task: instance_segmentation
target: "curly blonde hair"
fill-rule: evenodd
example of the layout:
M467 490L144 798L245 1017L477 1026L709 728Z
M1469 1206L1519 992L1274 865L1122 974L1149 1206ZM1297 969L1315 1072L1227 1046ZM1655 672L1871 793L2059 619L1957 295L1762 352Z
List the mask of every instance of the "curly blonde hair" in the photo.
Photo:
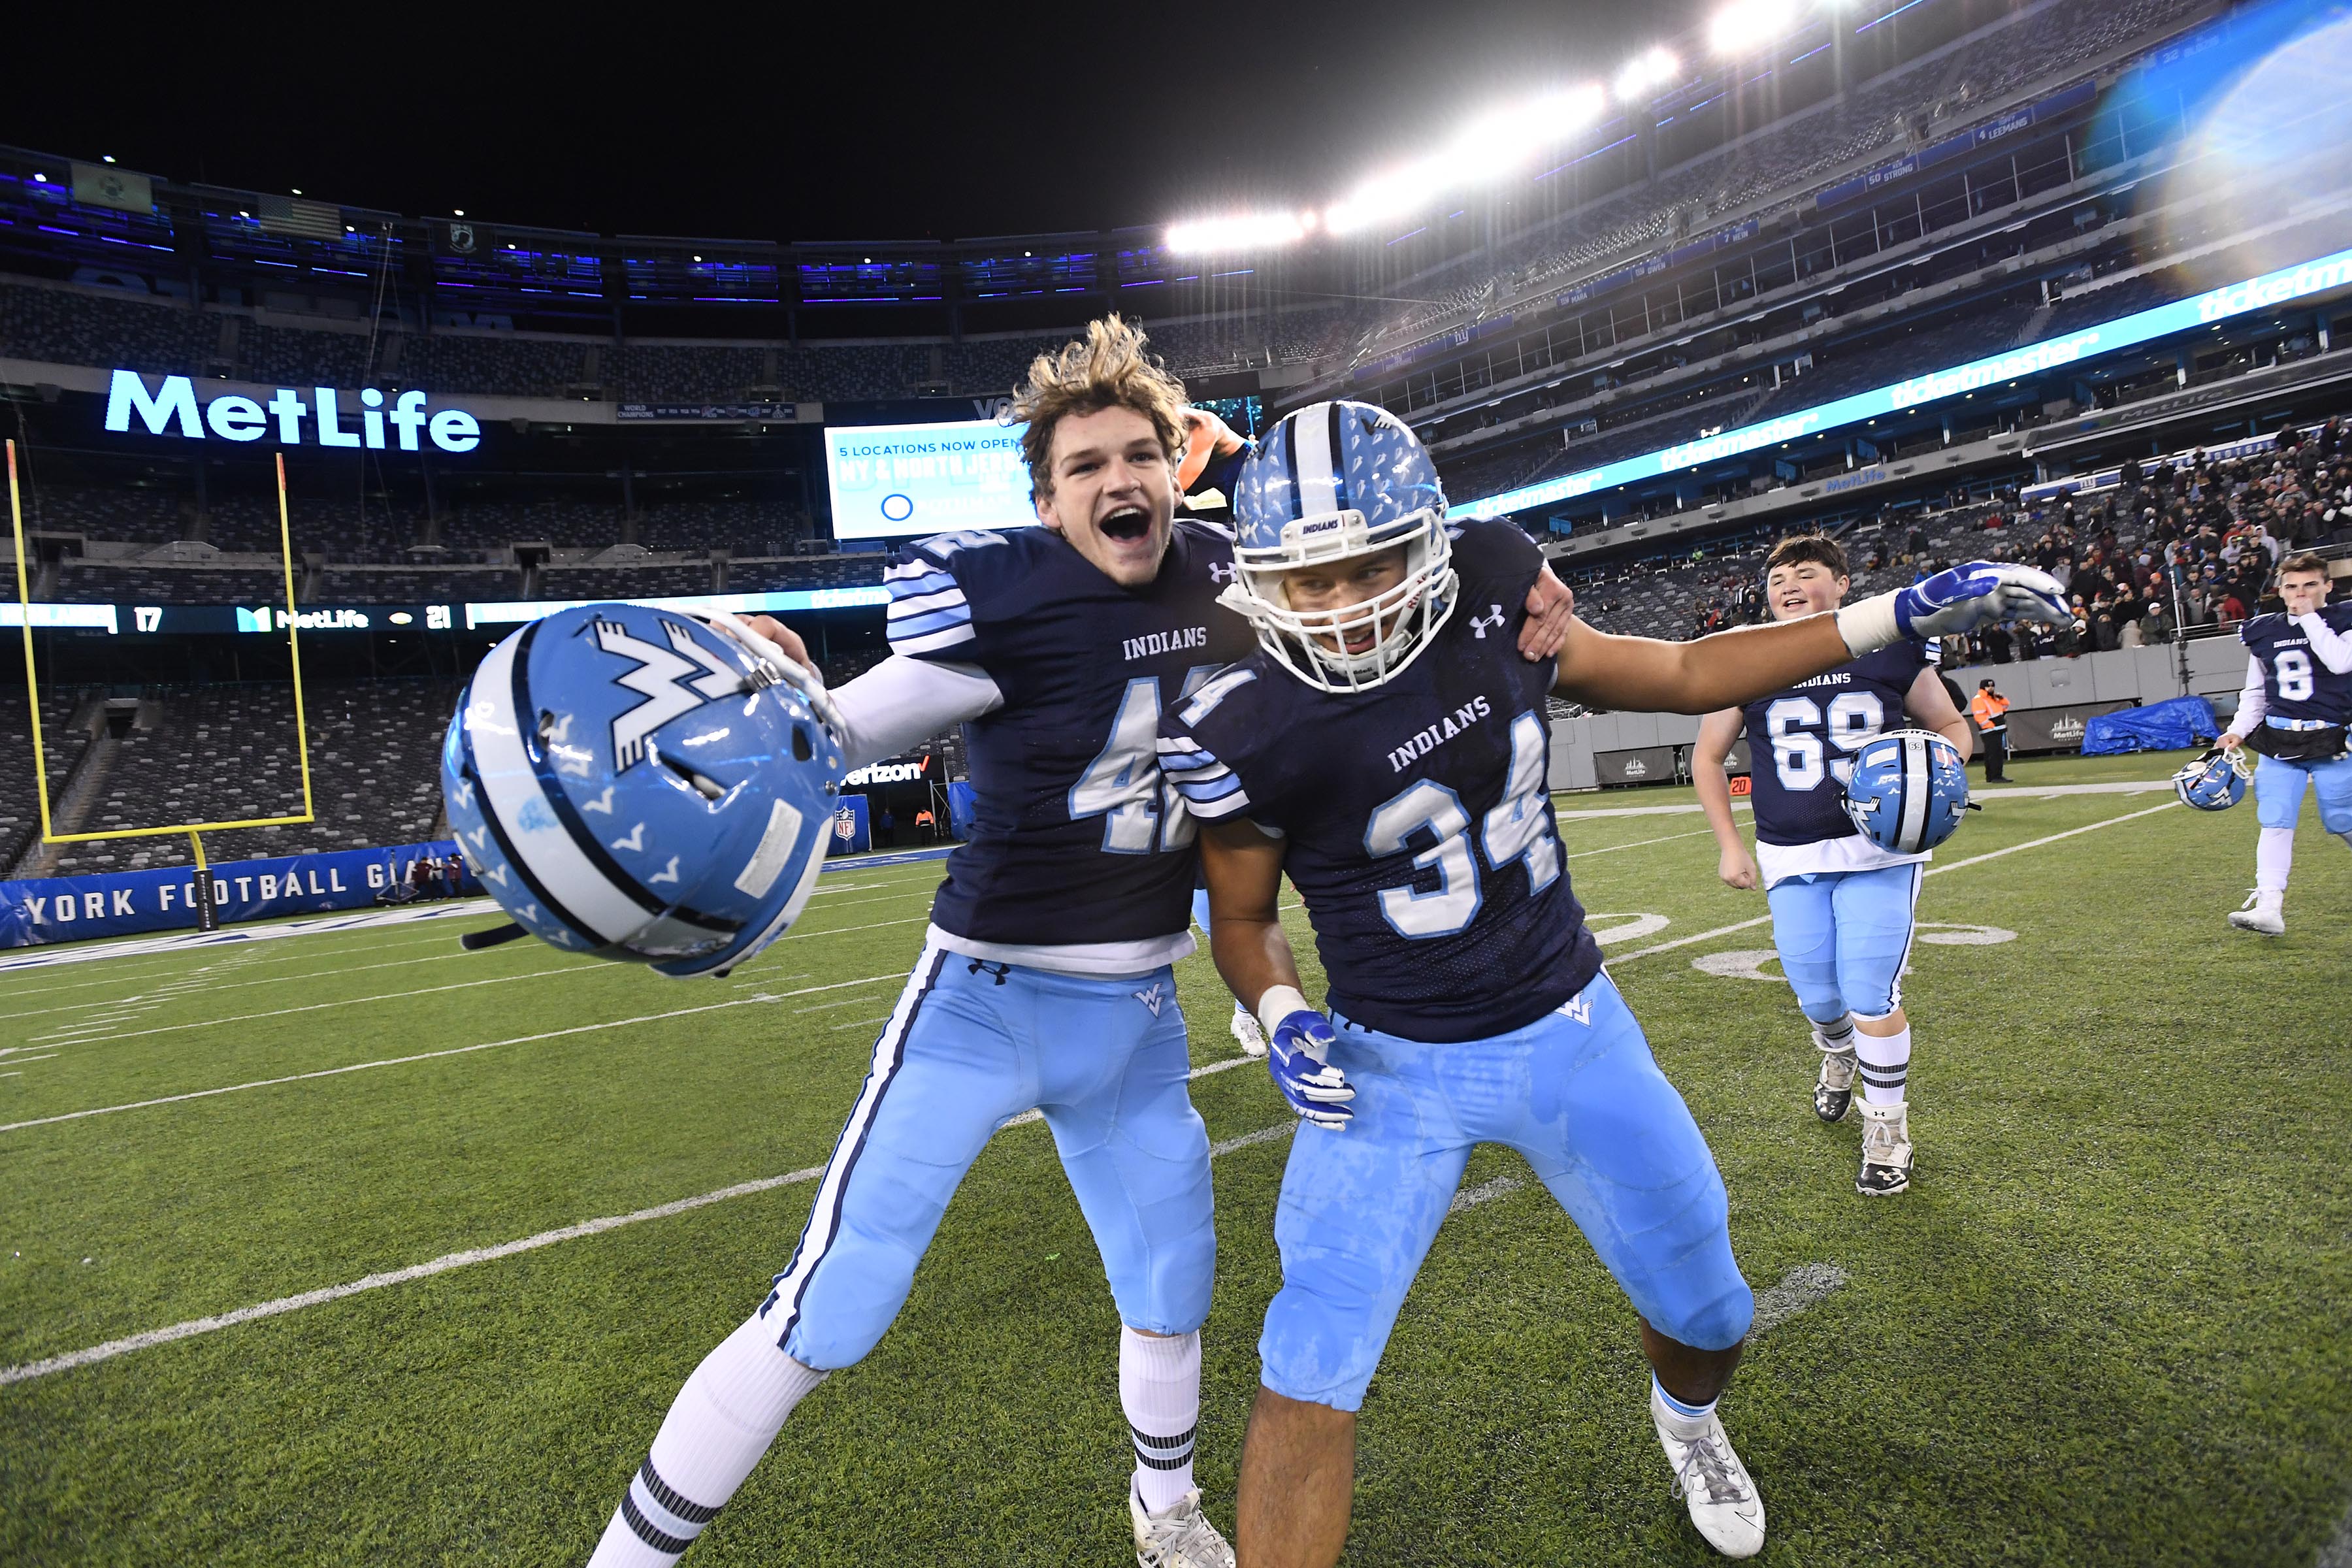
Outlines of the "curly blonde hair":
M1084 336L1055 353L1040 354L1031 363L1026 380L1014 394L1013 417L1027 424L1022 448L1034 493L1051 493L1050 451L1055 429L1063 417L1089 415L1113 406L1129 408L1150 420L1172 468L1179 463L1189 438L1182 413L1187 398L1182 383L1147 353L1149 337L1114 313L1088 324Z

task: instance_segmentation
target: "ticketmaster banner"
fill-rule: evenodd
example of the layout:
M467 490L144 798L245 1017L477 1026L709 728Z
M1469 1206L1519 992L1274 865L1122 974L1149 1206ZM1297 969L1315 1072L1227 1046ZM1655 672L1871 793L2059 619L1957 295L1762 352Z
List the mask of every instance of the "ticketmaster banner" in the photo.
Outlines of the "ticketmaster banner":
M2057 368L2197 327L2260 310L2278 310L2302 300L2352 285L2352 250L2347 250L2011 351L1953 366L1928 369L1877 388L1704 438L1453 507L1451 516L1479 518L1499 517L1743 454Z
M90 876L0 881L0 947L27 946L196 927L194 869L184 867ZM457 852L454 839L391 847L227 862L211 866L215 908L221 923L364 907L388 889L405 885L411 865L424 857L445 860ZM469 874L461 879L462 891L478 894L481 890Z

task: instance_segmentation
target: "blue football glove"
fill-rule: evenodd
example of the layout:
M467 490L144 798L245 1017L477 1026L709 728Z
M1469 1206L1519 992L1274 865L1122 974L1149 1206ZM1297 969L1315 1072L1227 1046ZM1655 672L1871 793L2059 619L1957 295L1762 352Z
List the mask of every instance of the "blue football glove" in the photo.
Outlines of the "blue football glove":
M1289 1106L1300 1117L1317 1126L1344 1131L1353 1113L1347 1104L1356 1092L1328 1058L1336 1038L1325 1016L1309 1008L1292 1011L1279 1020L1269 1038L1267 1058L1271 1077Z
M1977 561L1941 572L1895 594L1895 627L1903 637L1925 639L1965 633L1991 623L2024 618L2063 625L2072 618L2063 588L2053 577L2031 567Z

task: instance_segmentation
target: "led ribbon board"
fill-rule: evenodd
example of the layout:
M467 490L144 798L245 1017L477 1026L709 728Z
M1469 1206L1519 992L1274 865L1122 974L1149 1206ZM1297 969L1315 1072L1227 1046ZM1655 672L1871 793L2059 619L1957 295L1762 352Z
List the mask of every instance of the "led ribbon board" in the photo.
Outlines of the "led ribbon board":
M1037 521L1029 498L1029 479L1020 447L1026 425L982 420L874 426L835 426L824 430L835 537L844 539L908 537L946 531L1034 526Z
M2005 353L1930 372L1788 415L1453 507L1451 516L1492 519L1708 463L2043 372L2249 312L2273 309L2352 283L2352 250L2347 250Z

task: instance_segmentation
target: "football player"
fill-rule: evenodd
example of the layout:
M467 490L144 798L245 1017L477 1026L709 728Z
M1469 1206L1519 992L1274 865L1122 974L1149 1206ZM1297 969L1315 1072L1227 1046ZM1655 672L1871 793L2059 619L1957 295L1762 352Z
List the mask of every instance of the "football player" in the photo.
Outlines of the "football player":
M1720 850L1718 875L1731 888L1765 889L1781 963L1822 1055L1812 1106L1825 1122L1845 1118L1860 1072L1865 1128L1856 1192L1876 1197L1906 1190L1913 1163L1905 1089L1913 1041L1898 984L1912 942L1916 901L1928 853L1895 854L1861 835L1843 806L1854 753L1902 715L1951 741L1964 764L1973 750L1972 724L1958 710L1938 675L1937 643L1906 637L1793 687L1710 713L1701 723L1691 763L1696 791ZM1767 558L1765 590L1772 618L1788 621L1838 609L1852 584L1842 546L1817 532L1780 540ZM1744 731L1748 744L1756 850L1751 854L1735 825L1724 761Z
M2269 935L2284 934L2283 902L2292 860L2295 826L2307 785L2315 793L2323 829L2352 847L2352 755L2347 755L2347 725L2352 725L2352 604L2328 605L2330 583L2326 562L2314 553L2286 557L2279 568L2277 588L2284 611L2257 615L2242 623L2240 635L2249 652L2248 675L2236 713L2219 742L2226 752L2243 746L2258 753L2253 778L2259 824L2255 889L2243 908L2228 916L2232 926Z
M800 1243L760 1308L696 1369L670 1410L595 1552L594 1568L671 1563L732 1495L805 1394L870 1351L896 1315L949 1199L992 1132L1013 1115L1041 1109L1100 1251L1120 1316L1119 1386L1136 1454L1127 1502L1143 1568L1230 1568L1232 1551L1202 1511L1192 1479L1202 1321L1210 1302L1213 1257L1208 1138L1187 1094L1188 1050L1170 965L1193 950L1187 909L1194 879L1194 824L1157 768L1154 740L1163 704L1250 646L1246 626L1214 603L1234 572L1228 534L1176 515L1177 465L1189 442L1181 385L1146 355L1144 335L1111 317L1033 366L1016 404L1040 529L940 534L906 550L887 570L889 658L834 693L847 769L965 722L977 806L971 836L949 860L921 955L873 1048L869 1069L823 1175ZM1552 613L1529 629L1532 658L1566 635L1566 590L1555 582L1535 599ZM805 667L802 639L764 617L752 624Z
M1162 716L1160 761L1201 820L1217 966L1265 1026L1274 1080L1303 1120L1281 1190L1275 1229L1285 1274L1259 1342L1263 1373L1242 1467L1238 1544L1251 1568L1331 1564L1348 1529L1357 1413L1402 1301L1477 1142L1502 1142L1524 1153L1632 1300L1653 1370L1653 1423L1697 1528L1720 1552L1749 1556L1762 1546L1764 1510L1715 1410L1752 1319L1752 1299L1731 1254L1724 1188L1705 1142L1611 980L1570 887L1546 786L1550 691L1614 709L1703 712L1789 686L1901 639L1959 630L2002 614L2063 615L2055 584L2028 569L1974 566L1837 612L1678 644L1603 635L1575 621L1552 668L1530 668L1512 651L1514 613L1542 564L1534 544L1506 521L1448 526L1435 468L1409 427L1381 407L1334 401L1288 415L1238 477L1234 605L1255 624L1261 648ZM1329 982L1328 1017L1307 1004L1276 910L1285 872L1302 896Z

